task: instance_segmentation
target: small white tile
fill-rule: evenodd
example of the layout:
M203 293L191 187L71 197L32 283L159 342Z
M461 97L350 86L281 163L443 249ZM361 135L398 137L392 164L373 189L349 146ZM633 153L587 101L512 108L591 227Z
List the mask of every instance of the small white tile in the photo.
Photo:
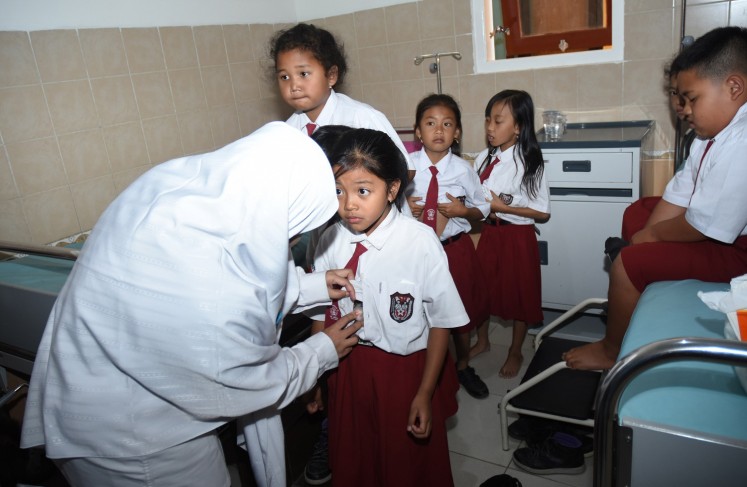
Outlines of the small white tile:
M498 465L507 466L511 459L511 450L505 451L501 449L500 426L498 412L498 399L492 395L485 399L474 399L461 389L458 394L459 409L456 415L447 421L447 432L450 451L494 464ZM519 442L511 440L510 448L518 448Z

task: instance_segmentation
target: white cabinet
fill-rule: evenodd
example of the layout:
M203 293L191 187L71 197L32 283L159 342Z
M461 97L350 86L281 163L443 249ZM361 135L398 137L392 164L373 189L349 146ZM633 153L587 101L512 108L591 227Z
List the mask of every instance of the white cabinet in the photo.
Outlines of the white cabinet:
M542 295L543 307L555 309L567 309L590 297L606 297L608 284L608 264L604 252L604 243L607 237L620 235L623 211L640 197L640 163L642 154L650 151L653 121L607 123L570 124L563 138L558 141L544 141L542 130L539 135L545 162L545 171L551 195L551 216L548 222L537 225L542 261Z

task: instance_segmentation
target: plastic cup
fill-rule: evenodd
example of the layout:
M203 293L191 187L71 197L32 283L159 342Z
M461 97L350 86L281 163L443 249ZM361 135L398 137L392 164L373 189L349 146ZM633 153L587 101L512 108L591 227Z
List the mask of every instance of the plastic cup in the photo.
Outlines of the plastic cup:
M566 117L562 112L556 111L545 111L543 114L543 126L546 137L552 140L556 140L562 137L565 131L566 121Z

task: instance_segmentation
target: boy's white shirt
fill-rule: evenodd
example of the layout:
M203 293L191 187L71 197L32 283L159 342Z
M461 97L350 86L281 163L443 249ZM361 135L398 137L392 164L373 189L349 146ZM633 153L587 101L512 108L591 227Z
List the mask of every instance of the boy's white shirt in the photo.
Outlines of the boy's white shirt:
M732 243L739 235L747 235L747 191L744 186L747 181L747 104L744 104L727 126L713 138L714 142L703 159L708 140L696 138L692 143L690 154L681 171L677 172L668 184L662 197L666 201L675 205L687 208L685 215L687 222L706 236L725 243Z

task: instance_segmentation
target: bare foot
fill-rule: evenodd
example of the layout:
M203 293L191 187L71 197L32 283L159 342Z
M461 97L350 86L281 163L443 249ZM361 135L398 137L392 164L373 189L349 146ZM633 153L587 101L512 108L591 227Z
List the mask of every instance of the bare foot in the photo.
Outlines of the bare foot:
M509 353L507 357L505 362L499 372L499 376L503 378L512 378L517 375L523 361L523 356L520 351L516 352L509 350Z
M606 370L610 368L614 365L619 352L619 348L606 343L603 339L580 347L574 348L565 353L562 357L570 368L582 370Z
M482 342L479 340L470 348L469 355L469 360L473 359L473 358L482 353L490 350L491 346L489 342Z

